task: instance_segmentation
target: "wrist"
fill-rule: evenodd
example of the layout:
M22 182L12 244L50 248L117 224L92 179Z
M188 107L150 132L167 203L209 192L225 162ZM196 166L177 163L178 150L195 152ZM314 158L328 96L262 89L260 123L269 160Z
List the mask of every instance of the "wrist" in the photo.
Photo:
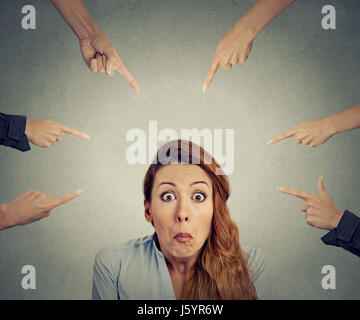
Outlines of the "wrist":
M79 41L87 39L91 39L92 40L94 39L102 33L94 21L90 21L84 25L80 30L76 31L75 32L79 40Z
M240 19L235 25L233 28L236 34L238 34L247 37L249 42L253 41L255 37L260 30L258 30L257 26L247 22L246 20Z
M34 121L30 120L26 120L25 133L29 141L32 141L32 137L33 127Z
M339 210L336 215L331 229L333 229L337 228L342 217L344 213L345 212L342 212Z
M328 129L328 130L331 135L332 136L338 133L340 129L339 128L337 119L336 115L332 115L332 116L327 117L323 119L323 120L325 124Z
M0 207L0 230L6 229L12 227L13 225L9 216L7 209L7 205L5 204L1 204Z

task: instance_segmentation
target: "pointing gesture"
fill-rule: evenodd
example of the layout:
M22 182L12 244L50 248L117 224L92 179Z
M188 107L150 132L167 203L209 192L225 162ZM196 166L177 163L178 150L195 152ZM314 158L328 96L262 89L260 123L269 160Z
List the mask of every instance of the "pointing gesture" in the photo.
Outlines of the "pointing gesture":
M325 188L322 175L318 181L317 186L319 191L319 195L311 194L303 192L298 190L287 188L280 187L278 190L283 193L297 197L305 201L305 203L300 207L301 211L305 212L305 216L307 224L322 229L330 230L336 228L343 214L336 206L330 197Z
M295 128L288 131L275 137L268 142L268 144L273 144L290 137L294 136L298 145L302 143L310 147L315 147L321 145L336 133L334 126L330 118L325 118L327 119L309 121L301 124Z
M24 225L44 218L50 215L51 210L79 196L84 190L79 190L59 198L55 199L50 195L43 194L38 191L29 190L18 196L8 203L0 205L0 230L12 227L18 225Z
M231 69L233 64L237 64L242 63L246 60L251 51L253 42L254 36L251 31L243 30L234 27L227 33L223 39L221 39L217 47L214 58L203 85L203 92L206 92L209 87L216 72L220 66L224 69L228 70Z
M344 111L327 117L324 119L305 122L291 130L271 139L268 144L276 143L294 135L298 144L302 143L311 147L315 147L320 145L326 141L335 134L358 128L360 127L360 105Z
M218 44L214 58L210 69L207 74L206 78L203 85L203 92L207 91L218 68L220 66L224 69L231 69L233 64L243 63L248 57L252 49L253 40L258 33L279 14L296 0L258 0L254 6L246 13L224 37Z
M116 69L123 76L136 91L140 91L139 85L123 63L114 47L104 34L101 32L93 19L81 0L50 0L66 21L75 33L80 42L80 47L83 59L90 70L94 72L105 72L109 77L113 76Z
M85 139L89 139L88 135L80 131L66 126L62 124L48 119L35 121L27 120L26 125L25 133L28 137L29 141L38 146L43 147L49 147L56 142L61 141L64 137L64 133L70 134Z
M91 71L96 72L105 72L110 77L114 75L116 69L129 83L137 92L140 92L140 86L129 71L125 66L119 56L115 48L106 37L105 35L100 32L93 38L88 38L80 40L80 46L83 58L85 62Z

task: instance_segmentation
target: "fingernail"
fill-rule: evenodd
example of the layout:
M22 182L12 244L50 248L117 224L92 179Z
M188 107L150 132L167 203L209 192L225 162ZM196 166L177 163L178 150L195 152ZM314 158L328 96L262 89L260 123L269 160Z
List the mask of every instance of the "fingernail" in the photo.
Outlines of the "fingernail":
M80 189L75 192L78 194L79 194L83 193L84 189Z
M106 71L108 72L106 72L108 76L112 76L112 66L110 65L107 69Z
M205 93L207 89L205 85L204 84L202 91L204 93Z
M267 144L272 144L273 143L272 139L268 141Z
M283 191L283 188L281 187L277 187L278 192L279 191Z
M84 136L86 139L90 139L90 138L86 133Z
M134 83L130 83L130 84L135 90L136 91L139 93L140 91L140 87L138 83L136 82L132 82Z

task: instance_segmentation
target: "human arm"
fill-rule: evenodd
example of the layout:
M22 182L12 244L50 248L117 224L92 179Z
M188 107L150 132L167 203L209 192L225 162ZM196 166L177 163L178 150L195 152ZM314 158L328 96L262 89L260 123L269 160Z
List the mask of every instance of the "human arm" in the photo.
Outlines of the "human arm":
M247 261L249 268L250 273L256 290L257 298L263 300L267 300L271 299L270 280L270 266L262 248L249 246L250 245L243 245L242 248L246 253Z
M19 225L25 225L49 216L53 209L79 196L84 190L79 190L59 198L55 199L50 195L43 194L38 191L29 190L21 194L8 203L0 205L0 231L9 228Z
M339 246L359 256L360 256L360 218L356 216L348 211L343 212L337 208L324 187L323 177L319 177L318 184L319 195L306 193L301 191L288 188L278 188L279 191L289 195L295 196L305 201L301 207L301 211L305 212L306 221L308 225L321 229L330 230L330 232L322 238L324 243L331 245Z
M34 121L28 120L26 122L26 127L25 132L30 142L38 146L43 147L48 147L52 145L56 142L61 141L64 137L65 133L74 135L81 138L85 139L89 139L89 136L83 132L66 126L60 123L47 119L42 120L38 120Z
M80 47L83 58L89 69L94 72L105 72L109 76L113 76L116 70L120 72L129 83L136 91L140 91L140 87L132 75L125 66L119 56L115 48L100 30L94 21L81 0L50 0L51 2L63 17L80 41Z
M360 105L347 110L346 110L342 112L328 117L333 123L335 134L358 128L360 127Z
M258 0L256 4L247 12L223 38L219 41L214 58L203 85L203 92L206 92L219 66L220 66L224 69L231 69L232 64L244 63L251 51L253 41L257 34L278 15L296 0Z
M351 212L346 209L343 215L336 228L333 229L321 238L325 244L334 246L341 247L360 257L360 218Z
M318 180L317 186L319 191L319 195L312 194L289 188L279 187L278 190L283 193L297 197L305 201L301 207L301 211L305 212L305 216L307 224L321 229L330 230L336 228L343 214L336 206L330 197L326 190L324 186L323 177L321 176Z
M25 116L11 115L0 113L0 144L14 148L22 151L26 151L30 150L29 141L37 146L48 147L54 144L54 143L63 139L65 133L74 135L84 139L89 139L89 136L83 132L66 126L62 124L49 119L39 120L27 120Z
M0 113L0 145L4 145L24 152L30 150L30 146L27 137L25 133L26 123L26 117L19 115L11 115Z
M302 143L310 147L315 147L321 145L334 135L346 131L360 127L360 105L344 111L340 113L332 115L323 119L305 122L294 128L271 139L267 144L273 144L290 137L295 136L297 145Z
M116 276L113 265L113 255L111 247L108 246L102 249L97 255L95 259L93 270L92 300L118 300L119 298L117 288Z

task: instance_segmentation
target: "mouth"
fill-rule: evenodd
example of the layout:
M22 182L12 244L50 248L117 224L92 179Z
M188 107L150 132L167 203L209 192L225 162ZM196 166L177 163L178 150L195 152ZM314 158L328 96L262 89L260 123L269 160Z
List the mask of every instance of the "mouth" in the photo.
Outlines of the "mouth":
M194 238L189 234L187 233L177 233L174 237L174 239L182 243L189 241Z

